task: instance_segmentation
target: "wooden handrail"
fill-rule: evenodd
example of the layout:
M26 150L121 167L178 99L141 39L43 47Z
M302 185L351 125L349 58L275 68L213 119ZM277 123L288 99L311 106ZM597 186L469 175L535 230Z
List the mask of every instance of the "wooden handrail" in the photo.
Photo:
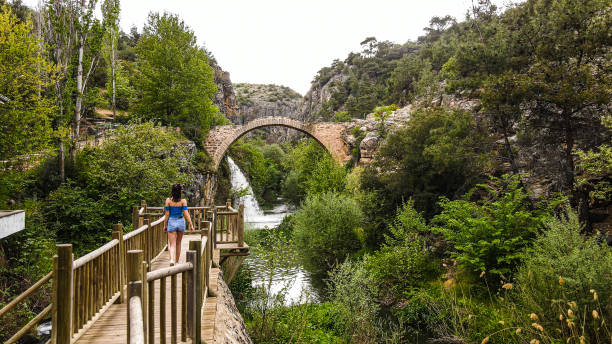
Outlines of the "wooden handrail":
M174 266L160 269L148 272L146 278L147 282L151 282L159 279L173 275L176 275L180 273L193 270L193 265L190 263L181 263L183 264L178 264Z
M117 245L118 245L119 241L115 239L113 239L106 244L91 252L73 261L73 269L76 269L82 266L98 257L104 253L108 251Z
M149 225L143 225L137 229L124 235L124 240L126 240L139 234L147 230L148 226ZM163 216L157 220L150 224L153 226L163 222Z
M53 304L50 304L42 311L23 327L14 335L4 343L9 344L16 343L20 338L26 334L37 324L42 320L51 312Z
M53 277L53 272L50 272L30 287L25 291L19 295L12 301L3 307L0 311L0 317L9 311L19 303L38 289L47 282Z

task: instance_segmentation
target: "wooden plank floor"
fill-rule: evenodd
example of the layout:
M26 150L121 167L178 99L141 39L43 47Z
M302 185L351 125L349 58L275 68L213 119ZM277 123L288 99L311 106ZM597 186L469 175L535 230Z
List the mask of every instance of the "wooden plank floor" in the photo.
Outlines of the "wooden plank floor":
M127 343L127 303L121 304L113 304L79 339L76 343L106 343L110 344L117 343ZM216 298L207 298L203 313L202 330L203 338L208 343L212 343L214 335L214 321L216 310ZM155 322L155 343L160 343L159 312L159 289L160 281L154 282L155 294L154 316ZM166 333L167 343L171 343L170 338L170 328L171 324L170 311L171 307L170 290L170 277L167 278L166 317ZM181 275L177 275L177 309L178 313L177 322L177 335L179 343L181 336ZM169 267L169 255L166 250L152 264L151 270ZM187 235L183 238L181 254L179 262L185 262L185 253L188 249L189 241L199 239L199 235ZM216 291L217 279L219 271L218 267L211 270L211 289ZM213 256L218 263L218 249Z

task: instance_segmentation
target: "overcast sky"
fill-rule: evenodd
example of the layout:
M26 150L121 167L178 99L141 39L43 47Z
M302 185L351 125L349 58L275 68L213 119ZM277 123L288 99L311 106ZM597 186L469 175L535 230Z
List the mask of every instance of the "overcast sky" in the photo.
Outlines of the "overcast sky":
M306 93L314 76L319 69L330 64L335 59L345 59L349 52L361 50L359 43L366 37L374 36L379 40L388 40L398 43L414 40L422 34L432 16L451 15L462 21L473 0L314 0L304 1L282 0L121 0L121 26L126 33L134 24L140 31L150 11L166 11L178 14L195 33L200 45L204 45L213 53L221 67L230 73L232 82L269 83L288 86L302 94ZM501 6L515 0L492 0ZM39 0L25 0L28 5L35 6Z

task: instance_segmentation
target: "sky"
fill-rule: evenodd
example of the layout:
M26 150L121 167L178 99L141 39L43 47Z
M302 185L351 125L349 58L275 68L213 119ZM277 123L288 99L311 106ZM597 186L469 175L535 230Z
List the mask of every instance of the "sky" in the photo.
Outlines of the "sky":
M380 41L385 40L400 43L419 38L432 16L450 15L462 21L473 0L311 0L305 1L283 0L216 0L212 1L192 0L121 0L121 28L128 33L133 25L141 31L150 11L177 13L195 33L199 44L205 46L215 57L222 68L229 73L233 83L239 82L283 85L288 86L303 95L308 91L311 82L319 69L330 64L335 59L344 60L351 51L357 52L361 50L360 43L367 37L374 36ZM521 0L492 0L500 6ZM39 0L25 0L26 4L35 7Z

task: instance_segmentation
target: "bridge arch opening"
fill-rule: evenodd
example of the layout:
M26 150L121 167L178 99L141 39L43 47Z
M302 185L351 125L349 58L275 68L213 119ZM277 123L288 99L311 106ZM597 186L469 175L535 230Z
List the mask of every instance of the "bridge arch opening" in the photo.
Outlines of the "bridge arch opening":
M247 133L257 129L269 127L284 127L296 130L305 134L317 142L337 161L339 161L330 148L328 141L318 135L315 125L311 123L306 123L286 117L274 116L262 117L241 125L231 125L215 127L209 134L204 146L213 160L215 170L217 170L222 160L230 146Z

